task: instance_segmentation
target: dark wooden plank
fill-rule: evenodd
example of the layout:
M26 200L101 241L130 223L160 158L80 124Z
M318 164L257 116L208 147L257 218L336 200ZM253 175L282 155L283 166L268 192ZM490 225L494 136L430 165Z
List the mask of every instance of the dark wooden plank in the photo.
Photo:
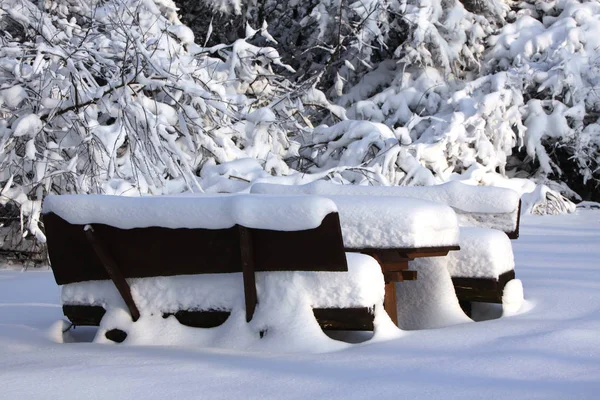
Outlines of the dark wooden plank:
M239 231L237 227L226 229L174 229L155 227L121 229L101 224L94 224L95 232L126 278L136 278L193 274L242 272ZM314 229L285 232L255 229L251 229L257 271L348 271L344 252L338 213L331 213L325 217L320 226ZM55 279L59 285L90 280L106 280L110 278L95 254L83 231L84 225L73 225L52 213L42 215L48 241L48 251Z
M162 313L163 319L173 315L183 325L200 328L212 328L220 325L226 321L230 314L230 311L214 310L181 310L174 313ZM76 326L99 326L101 320L107 311L102 306L82 305L63 305L63 314Z
M102 239L104 245L117 264L121 266L125 278L136 278L207 273L216 273L241 272L241 264L239 248L239 234L236 228L214 230L198 229L171 229L156 227L129 229L120 229L101 224L94 224L96 235ZM59 285L90 280L105 280L110 279L94 252L83 231L84 225L73 225L54 214L50 213L42 216L46 231L49 256L55 279Z
M257 229L248 229L251 233L255 260L256 271L348 271L338 213L329 213L318 228L296 231L281 231Z
M243 276L246 313L246 321L250 322L253 316L256 306L258 302L257 295L255 277L255 265L252 235L248 228L242 226L238 226L240 237L240 247Z
M402 275L404 281L413 280L417 280L418 276L418 275L417 271L413 270L405 270L400 272Z
M98 326L106 311L102 306L80 305L70 305L66 304L62 306L63 313L71 322L74 326Z
M515 278L515 273L513 269L500 275L498 279L490 278L475 278L453 277L452 280L457 297L461 301L468 302L473 301L495 303L502 303L503 290L507 282Z
M346 248L346 252L358 252L371 255L376 254L380 256L392 257L396 254L403 258L407 258L411 259L421 257L426 257L445 256L450 251L456 251L461 249L458 245L451 245L449 246L426 247L410 248Z
M230 312L228 311L207 310L203 311L199 310L181 310L174 313L163 313L163 318L166 318L172 315L183 325L198 328L213 328L221 325L230 317Z
M317 308L313 309L313 313L316 319L323 330L356 330L373 331L374 327L373 323L374 319L373 308L346 308L342 309L338 308Z
M122 297L129 310L134 322L138 320L140 316L139 311L131 294L131 290L126 280L119 267L105 248L101 240L95 235L94 228L91 224L84 227L85 234L88 240L91 244L95 253L100 260L102 265Z

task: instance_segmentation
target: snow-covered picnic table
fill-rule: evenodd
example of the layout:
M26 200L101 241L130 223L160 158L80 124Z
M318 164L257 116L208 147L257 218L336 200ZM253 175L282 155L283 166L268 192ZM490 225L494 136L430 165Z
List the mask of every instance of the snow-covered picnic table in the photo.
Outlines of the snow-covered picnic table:
M337 199L352 195L357 203L372 204L384 201L405 205L408 200L423 200L451 207L455 211L460 231L460 250L448 254L447 265L457 296L468 313L471 301L505 303L509 297L504 297L504 287L511 281L515 282L512 298L522 298L522 288L515 278L512 248L509 238L517 238L519 234L520 208L520 197L514 190L496 187L467 185L456 181L434 186L418 187L390 186L342 185L324 181L317 181L303 185L286 185L267 183L255 183L250 192L258 194L316 195L329 197L338 203ZM447 244L444 234L436 231L444 226L445 215L439 210L430 209L429 218L408 208L406 213L399 207L390 207L384 218L393 220L394 214L399 213L401 221L414 215L413 222L420 220L423 226L411 222L404 226L414 226L410 233L430 230L440 236L440 243ZM388 221L383 221L381 232L390 231L389 240L398 240L393 227L384 226ZM344 209L349 202L340 199L340 214L344 225ZM411 241L410 245L422 246L425 242ZM347 229L348 232L360 232L362 229ZM440 221L432 221L431 215L435 215ZM386 238L382 238L379 243L385 243ZM431 226L432 222L439 225ZM375 217L369 221L376 221ZM365 199L362 203L359 198Z
M220 323L239 311L241 290L231 276L199 276L183 278L177 275L233 273L243 272L246 321L252 320L258 293L281 292L287 281L289 291L302 293L317 318L329 321L338 317L331 309L370 310L372 322L383 308L384 279L392 289L385 308L396 323L395 282L405 278L409 260L416 257L445 254L459 243L456 214L447 206L419 200L338 196L332 199L316 196L226 195L217 196L128 198L107 196L47 196L43 209L51 261L57 282L63 285L62 298L66 315L79 321L99 325L109 310L127 305L134 320L149 314L175 315L180 322L190 317L189 311L212 311L227 310ZM376 322L365 323L364 314L352 322L346 313L340 326L374 329ZM254 271L297 271L277 279L265 276L254 279ZM345 250L374 256L379 263L366 255L356 254L343 255ZM242 232L252 236L246 246ZM199 231L206 233L191 237L184 236ZM248 262L253 265L250 271L245 270ZM348 271L343 275L332 271ZM306 283L298 286L298 278Z
M380 264L385 280L385 296L384 307L393 322L398 325L396 298L396 282L417 279L416 271L409 271L409 261L421 257L445 256L459 249L459 231L456 214L449 206L425 200L404 198L339 195L326 196L335 203L339 213L345 251L367 254L375 258Z

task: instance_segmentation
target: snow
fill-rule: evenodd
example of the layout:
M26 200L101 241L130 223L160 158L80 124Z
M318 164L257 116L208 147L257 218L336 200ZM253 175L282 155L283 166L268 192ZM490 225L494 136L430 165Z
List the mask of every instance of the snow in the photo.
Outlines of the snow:
M408 198L378 197L332 195L326 196L335 203L338 209L345 248L361 249L366 248L406 248L448 246L457 244L459 239L459 232L455 213L450 207L427 201Z
M518 216L519 194L512 190L498 187L466 185L458 181L453 181L439 185L431 186L379 186L357 185L341 185L323 181L315 181L308 184L291 186L263 183L257 183L251 186L251 193L287 194L342 195L382 196L393 196L399 198L409 197L431 201L451 206L457 213L460 225L467 226L482 226L511 232L515 230Z
M349 249L380 248L406 248L448 246L457 245L459 240L459 229L457 223L456 213L448 206L428 201L409 198L398 198L381 196L375 197L339 195L304 195L297 193L290 195L280 193L276 195L262 194L236 195L246 198L254 198L254 203L264 206L265 215L255 218L264 224L266 219L271 218L281 221L283 216L293 220L302 210L293 210L294 215L289 215L282 208L281 215L277 217L274 210L281 207L278 202L285 203L287 199L327 199L333 202L335 209L339 214L344 246ZM186 194L178 198L186 198L193 204L193 199L210 199L215 197L203 194ZM275 200L268 204L262 200L271 198ZM278 185L261 185L258 188L266 187L270 188ZM278 223L273 221L274 227ZM252 212L249 208L248 213Z
M291 186L258 183L252 186L251 192L256 193L283 194L346 195L389 196L418 198L448 205L465 212L476 213L510 213L515 211L518 206L519 198L518 194L514 191L501 188L482 186L473 186L454 181L439 185L431 186L378 186L356 185L341 185L324 181L316 181L305 185Z
M465 314L460 307L456 297L450 275L447 267L449 263L446 257L433 257L429 258L420 258L410 262L409 269L417 271L418 280L397 283L396 287L398 319L400 328L406 330L434 329L472 322ZM453 251L448 254L457 253Z
M13 131L13 135L16 137L25 136L34 137L38 132L42 130L43 124L39 117L35 114L28 114L28 115L18 119L14 121L12 127Z
M460 250L451 252L447 256L448 263L447 268L451 277L492 278L496 279L503 273L514 269L515 267L511 240L503 232L496 230L484 228L462 227L460 230Z
M229 228L237 224L248 228L267 229L290 231L312 229L318 227L326 215L338 211L332 200L315 196L255 196L241 195L217 195L201 197L171 197L167 196L139 197L128 197L101 195L80 195L46 196L43 206L43 213L54 213L72 224L87 224L100 223L123 229L127 229L157 226L168 228L191 228L222 229Z
M5 89L0 89L0 106L6 104L7 107L14 108L18 106L21 102L27 98L27 94L24 88L20 85L16 85Z
M331 351L346 347L343 343L333 341L322 332L312 315L312 308L343 308L364 307L373 308L375 313L375 341L380 336L398 336L400 333L383 310L384 282L379 264L371 257L360 254L347 253L348 272L256 272L258 306L250 323L246 323L243 286L241 273L128 279L133 297L142 317L134 324L125 305L111 281L93 281L63 285L61 297L63 304L103 306L107 311L94 342L109 343L103 333L116 327L129 333L124 343L130 345L171 345L213 348L299 352L318 352ZM162 318L162 313L173 313L179 310L230 310L231 315L223 325L209 329L196 329L180 325L174 317ZM261 340L260 331L264 336Z
M289 354L282 345L280 351L203 348L192 346L107 345L88 343L96 330L91 328L76 328L70 336L79 343L56 343L61 325L60 292L49 271L0 270L0 361L1 399L71 399L142 398L151 400L168 398L193 399L199 396L214 399L246 398L251 399L279 398L298 399L333 397L393 399L402 396L418 399L431 398L463 399L483 397L493 399L520 398L536 399L595 398L600 388L600 271L597 261L600 257L600 210L579 210L568 216L524 216L520 239L513 242L518 274L526 288L526 304L517 314L481 322L460 324L438 329L410 331L395 339L354 345L326 354Z

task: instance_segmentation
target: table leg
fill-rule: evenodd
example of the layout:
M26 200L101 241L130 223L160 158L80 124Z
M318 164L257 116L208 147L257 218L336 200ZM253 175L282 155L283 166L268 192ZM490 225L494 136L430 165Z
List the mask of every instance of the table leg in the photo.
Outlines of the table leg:
M385 287L384 308L387 313L396 326L398 326L397 308L396 301L396 282L392 281L390 282L386 282Z

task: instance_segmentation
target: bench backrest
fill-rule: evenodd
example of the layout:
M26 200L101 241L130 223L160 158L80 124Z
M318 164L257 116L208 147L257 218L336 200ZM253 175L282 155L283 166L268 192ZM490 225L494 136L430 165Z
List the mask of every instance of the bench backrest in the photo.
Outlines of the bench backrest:
M240 226L236 226L226 229L198 229L153 227L122 229L103 224L93 224L95 234L118 265L125 278L136 278L177 275L242 272ZM282 231L248 228L256 271L347 271L347 267L338 214L329 213L318 228L296 231ZM83 231L85 225L70 223L52 212L42 215L47 237L49 257L56 281L59 285L90 280L105 280L110 278Z

